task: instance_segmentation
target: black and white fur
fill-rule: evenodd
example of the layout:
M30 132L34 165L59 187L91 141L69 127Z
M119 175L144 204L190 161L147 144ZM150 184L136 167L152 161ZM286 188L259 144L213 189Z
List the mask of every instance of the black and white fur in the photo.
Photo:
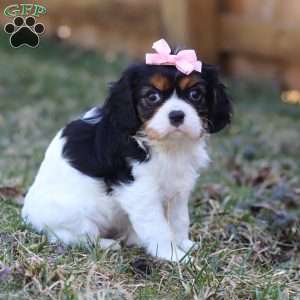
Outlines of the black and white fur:
M230 122L231 104L220 81L215 66L204 65L201 73L194 72L188 77L181 73L171 66L153 66L139 64L130 67L123 73L121 79L112 86L108 97L103 107L93 108L80 119L74 121L58 132L50 144L34 182L26 196L22 214L24 220L38 230L47 233L51 241L60 240L68 244L86 242L91 239L99 242L103 248L118 248L118 241L123 241L128 245L144 247L149 254L163 259L174 260L181 259L194 244L189 238L188 199L202 168L206 167L209 161L205 143L208 134L219 131Z

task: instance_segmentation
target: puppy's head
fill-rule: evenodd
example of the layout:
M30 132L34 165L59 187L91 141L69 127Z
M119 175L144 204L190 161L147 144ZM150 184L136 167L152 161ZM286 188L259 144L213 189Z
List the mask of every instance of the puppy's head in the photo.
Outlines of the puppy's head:
M150 139L154 139L161 140L171 138L179 138L183 136L193 139L199 139L205 132L212 133L218 132L230 122L231 110L231 104L226 94L224 86L219 80L218 72L214 66L207 65L203 65L202 72L193 72L189 75L185 75L172 66L157 66L141 64L132 66L125 71L119 81L112 86L111 93L105 106L111 117L111 121L115 123L121 130L126 131L133 135L138 131L143 130Z

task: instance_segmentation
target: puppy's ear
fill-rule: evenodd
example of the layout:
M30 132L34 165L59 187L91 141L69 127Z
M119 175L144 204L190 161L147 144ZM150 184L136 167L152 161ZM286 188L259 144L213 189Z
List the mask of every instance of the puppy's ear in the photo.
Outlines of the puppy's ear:
M110 89L110 93L108 97L104 106L104 110L110 121L114 126L124 132L130 133L134 134L138 129L140 125L140 121L137 114L136 108L133 97L132 88L132 82L134 74L131 70L126 70L123 74L121 78L116 82L112 84Z
M208 133L215 133L221 130L230 123L232 114L232 108L231 101L227 95L225 86L220 82L219 77L218 70L215 66L211 65L204 65L203 70L203 75L208 85L207 92L208 116Z

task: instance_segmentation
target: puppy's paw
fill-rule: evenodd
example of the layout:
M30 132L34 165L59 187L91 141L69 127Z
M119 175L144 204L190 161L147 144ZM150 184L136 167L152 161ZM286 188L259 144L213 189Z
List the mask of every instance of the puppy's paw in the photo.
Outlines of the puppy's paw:
M199 249L199 244L195 242L188 239L185 239L178 243L178 247L184 252L189 252L194 251Z
M157 244L155 247L154 245L148 249L148 251L152 256L157 257L161 259L173 262L185 262L183 263L189 262L191 258L186 255L186 253L177 247L170 243L171 244Z
M99 243L100 247L104 250L109 250L116 251L120 249L121 249L121 245L120 245L119 241L111 239L100 239Z

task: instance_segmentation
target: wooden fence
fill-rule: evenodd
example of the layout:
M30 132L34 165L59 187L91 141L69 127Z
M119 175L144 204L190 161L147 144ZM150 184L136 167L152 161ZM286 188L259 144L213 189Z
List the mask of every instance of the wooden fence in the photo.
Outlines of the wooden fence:
M213 63L222 63L229 72L236 76L245 76L257 78L267 78L280 80L284 88L300 88L300 0L294 0L190 0L185 1L177 0L164 0L162 5L163 17L167 35L174 41L179 40L197 49L201 56L206 60ZM174 28L174 21L180 16L185 22L181 22ZM173 9L169 9L172 5Z
M196 48L202 60L212 63L220 63L226 71L235 76L243 76L267 78L279 80L284 87L295 88L300 88L300 0L131 0L58 0L42 1L49 11L39 20L45 23L48 34L61 36L72 42L79 43L85 47L98 47L109 54L123 51L140 58L146 51L150 51L152 42L162 37L166 37L172 43ZM3 0L0 4L0 10L11 1ZM8 19L2 16L0 22L7 23Z

